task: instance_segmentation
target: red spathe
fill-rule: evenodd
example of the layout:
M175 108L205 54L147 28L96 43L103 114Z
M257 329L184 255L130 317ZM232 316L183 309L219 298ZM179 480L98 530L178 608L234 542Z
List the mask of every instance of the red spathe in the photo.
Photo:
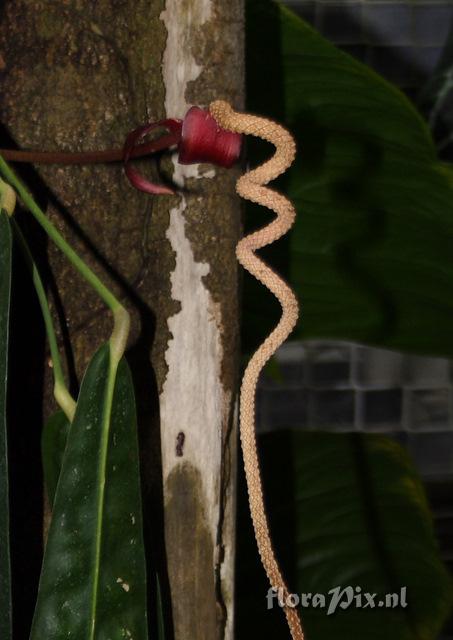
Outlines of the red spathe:
M182 126L181 139L179 146L179 163L188 164L204 162L227 168L231 167L239 158L241 150L242 138L240 134L222 129L208 111L195 106L189 109L184 118Z

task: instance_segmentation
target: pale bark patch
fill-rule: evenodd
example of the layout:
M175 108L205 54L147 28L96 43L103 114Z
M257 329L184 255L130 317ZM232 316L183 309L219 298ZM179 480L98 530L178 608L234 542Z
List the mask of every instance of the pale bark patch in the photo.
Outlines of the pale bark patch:
M222 350L218 322L219 305L214 303L202 279L209 273L209 264L195 262L190 244L185 235L185 224L183 213L186 205L183 199L180 206L172 209L167 234L176 258L176 267L171 275L172 297L181 303L181 310L167 321L173 337L169 342L166 357L168 372L161 398L162 449L164 474L169 475L173 467L181 462L180 457L176 455L176 443L180 431L185 435L183 458L197 469L203 470L202 485L205 501L206 518L214 541L217 534L219 493L219 473L221 462L222 419L223 409L223 390L220 380L220 364L222 360Z
M162 458L165 510L165 535L176 640L202 637L208 640L232 639L233 627L234 508L234 471L235 439L230 437L233 403L231 381L224 382L225 353L231 359L231 345L225 344L225 297L215 298L215 287L224 264L235 265L234 253L223 237L218 237L212 250L199 251L206 239L224 227L212 218L213 205L212 194L224 184L213 167L202 165L179 165L175 153L173 182L185 191L170 211L170 220L166 235L174 255L175 267L171 274L171 297L181 305L179 311L168 318L167 323L171 335L165 355L167 374L160 397ZM167 40L162 62L162 72L165 88L165 108L167 117L183 117L191 105L189 94L198 99L202 94L193 90L211 68L211 48L200 54L200 45L209 41L209 34L218 29L219 8L214 0L166 0L165 10L159 15L167 30ZM230 308L236 309L237 293L229 272L219 278L232 293ZM226 246L229 250L226 255L218 256L218 248ZM195 617L188 616L186 604L198 613ZM196 184L191 178L217 178Z

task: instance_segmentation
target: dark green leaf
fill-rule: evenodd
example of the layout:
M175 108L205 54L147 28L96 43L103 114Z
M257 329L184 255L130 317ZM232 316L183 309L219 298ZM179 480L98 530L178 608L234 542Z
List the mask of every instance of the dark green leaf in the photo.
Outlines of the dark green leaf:
M249 109L281 119L295 134L299 151L297 162L280 185L295 202L299 216L288 248L283 242L276 253L278 267L284 269L288 260L287 276L295 286L302 304L301 321L294 337L351 339L396 348L453 356L453 334L450 327L453 314L453 189L437 158L427 125L403 94L368 68L334 47L288 9L262 0L248 3L248 47ZM269 303L261 304L266 294L253 290L260 298L247 298L247 304L263 317Z
M433 530L432 520L421 483L406 452L391 439L377 435L289 432L267 435L261 440L267 501L274 541L292 592L326 595L326 608L307 607L300 610L307 637L311 640L350 640L357 637L366 640L432 640L436 638L453 604L452 581L441 561ZM267 584L261 588L250 573L240 574L248 566L249 572L251 552L242 550L239 556L239 583L247 597L242 603L242 592L238 593L239 638L246 637L244 615L247 606L246 618L262 624L264 637L276 637L284 627L284 618L278 606L266 612ZM328 616L329 590L346 586L360 587L362 592L377 593L376 604L385 594L400 593L401 588L407 587L407 607L346 608ZM250 584L257 584L257 589L248 594ZM255 626L254 637L261 634Z
M5 640L10 640L12 636L11 570L10 565L9 500L6 409L6 398L7 382L9 322L11 274L12 236L8 215L2 210L0 216L0 542L0 639Z
M44 477L44 480L50 505L53 505L56 490L70 427L69 421L63 411L59 411L50 417L42 432L41 447Z
M78 400L76 414L70 430L55 498L53 513L44 560L31 636L31 640L61 640L71 637L78 640L147 639L145 558L143 539L134 393L129 371L124 359L120 362L114 388L110 418L108 385L111 349L105 344L92 359L84 378Z

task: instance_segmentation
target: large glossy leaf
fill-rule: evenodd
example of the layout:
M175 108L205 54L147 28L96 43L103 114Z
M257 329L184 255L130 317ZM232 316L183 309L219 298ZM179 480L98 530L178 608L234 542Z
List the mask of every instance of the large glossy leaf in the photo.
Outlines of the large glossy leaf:
M52 520L44 560L31 636L31 640L62 640L69 637L85 640L129 639L147 640L145 559L143 539L134 394L129 370L124 360L119 363L110 414L108 385L110 361L109 345L104 345L93 358L84 377L77 404L76 414L70 429L55 497Z
M377 435L290 432L267 435L261 440L267 502L274 541L292 591L298 594L323 594L326 598L326 608L307 607L300 610L307 637L311 640L350 640L355 637L364 640L435 640L453 604L452 581L440 559L431 517L421 483L405 451L390 439ZM266 607L267 586L262 580L261 567L254 574L252 549L244 546L243 535L238 560L239 582L238 605L238 640L248 637L250 619L254 627L254 637L284 637L284 617L278 606L268 611ZM358 608L353 605L343 611L339 606L334 614L327 615L330 589L349 587L360 588L362 593L376 593L375 607ZM399 594L405 586L408 607L380 608L377 603L391 593Z
M12 234L8 217L5 212L1 210L0 215L0 639L5 640L10 640L12 635L11 582L10 555L8 467L6 415L6 400L8 357L9 315L10 303Z
M44 477L44 481L50 505L53 505L54 499L59 478L70 426L69 421L64 412L60 410L51 416L43 428L41 440L41 449Z
M294 336L341 338L436 354L453 355L453 335L451 328L453 309L453 190L437 159L428 128L416 110L400 92L365 66L337 49L287 9L264 0L248 2L248 108L281 120L295 133L299 150L297 162L280 185L296 203L298 219L289 244L280 243L275 263L285 271L297 290L302 304L301 322ZM245 303L260 315L251 326L256 333L267 311L276 312L272 301L248 295ZM257 286L250 284L252 295L261 295ZM264 213L252 210L256 222Z

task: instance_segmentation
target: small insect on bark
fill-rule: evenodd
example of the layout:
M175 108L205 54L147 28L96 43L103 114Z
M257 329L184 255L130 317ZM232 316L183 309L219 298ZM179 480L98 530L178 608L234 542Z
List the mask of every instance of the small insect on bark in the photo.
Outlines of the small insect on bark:
M185 440L185 436L184 432L179 432L176 438L176 447L175 452L177 457L181 457L184 455L183 452L184 444Z

